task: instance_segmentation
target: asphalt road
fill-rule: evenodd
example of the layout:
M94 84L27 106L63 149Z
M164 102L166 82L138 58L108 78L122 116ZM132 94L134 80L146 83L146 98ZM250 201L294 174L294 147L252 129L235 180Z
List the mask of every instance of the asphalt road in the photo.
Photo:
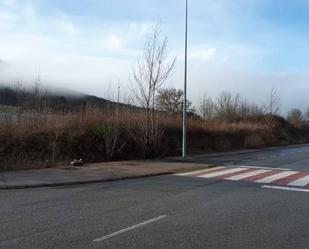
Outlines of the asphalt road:
M147 248L184 248L218 249L247 248L304 248L309 249L309 193L261 188L260 184L255 183L170 175L109 183L57 188L50 188L30 190L6 191L0 192L0 249L6 249L23 248L21 249L70 248L130 248L134 249ZM200 159L209 162L221 164L244 165L283 168L292 168L298 170L309 170L309 147L294 148L214 158Z
M193 159L192 162L203 163L208 163L218 165L226 165L230 166L234 165L251 166L257 166L279 168L289 168L295 170L309 170L309 145L304 146L288 147L277 148L279 149L263 150L251 153L238 154L207 158L203 158Z

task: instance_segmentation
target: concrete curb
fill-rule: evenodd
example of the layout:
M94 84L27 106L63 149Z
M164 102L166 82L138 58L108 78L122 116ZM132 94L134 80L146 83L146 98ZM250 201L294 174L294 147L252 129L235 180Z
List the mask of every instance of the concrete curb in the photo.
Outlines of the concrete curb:
M53 187L70 186L79 185L83 185L96 183L100 183L117 181L135 179L145 178L157 176L167 175L174 174L173 172L162 172L164 173L144 174L146 175L130 176L120 177L104 179L87 180L83 181L60 182L56 183L49 183L31 184L19 185L9 186L1 185L0 187L0 191L6 190L10 190L31 189L44 188Z
M14 185L10 186L6 185L0 185L0 191L18 190L25 189L34 189L43 188L56 187L69 186L82 185L98 183L110 182L126 180L130 180L137 179L153 177L158 176L170 175L174 174L183 173L191 171L200 170L214 167L216 167L212 165L208 165L206 166L199 166L188 168L182 168L169 171L165 172L152 173L140 175L125 176L121 177L109 178L102 179L86 180L64 182L50 183L28 184Z

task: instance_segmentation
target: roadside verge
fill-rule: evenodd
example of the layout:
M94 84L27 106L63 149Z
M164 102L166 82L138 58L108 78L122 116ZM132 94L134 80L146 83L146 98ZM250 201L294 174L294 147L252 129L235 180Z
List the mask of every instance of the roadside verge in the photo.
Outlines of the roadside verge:
M212 166L185 162L166 162L158 161L145 160L141 161L132 161L112 162L92 164L81 167L66 167L51 169L44 169L32 170L18 171L0 172L0 190L28 189L32 188L55 187L85 184L107 182L148 177L172 174L183 173L191 171L206 169Z

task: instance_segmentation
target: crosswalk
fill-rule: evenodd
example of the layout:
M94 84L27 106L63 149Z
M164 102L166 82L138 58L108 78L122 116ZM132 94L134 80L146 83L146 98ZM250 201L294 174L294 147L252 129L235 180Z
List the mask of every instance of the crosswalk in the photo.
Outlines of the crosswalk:
M235 181L240 181L253 182L263 184L271 184L283 186L300 187L309 189L309 172L304 172L288 170L280 169L267 169L247 167L225 167L223 166L210 169L203 170L186 173L176 175L181 176L187 176L212 179L211 178L222 180Z

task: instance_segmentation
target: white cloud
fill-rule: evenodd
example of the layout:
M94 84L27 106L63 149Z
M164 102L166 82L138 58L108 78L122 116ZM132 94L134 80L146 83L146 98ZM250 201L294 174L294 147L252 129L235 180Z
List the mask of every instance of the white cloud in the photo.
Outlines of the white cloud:
M105 48L112 50L116 50L120 49L122 45L122 41L120 37L113 35L114 36L110 36L107 40L104 45Z
M208 62L215 56L216 52L216 48L203 48L199 49L193 49L193 51L188 54L189 58L194 59L196 59L202 62Z
M0 19L2 19L2 21L15 21L19 20L19 16L8 12L0 12Z
M16 3L16 0L2 0L1 2L6 5L12 5Z
M80 35L81 33L80 29L73 23L71 21L61 20L56 20L54 23L55 28L58 29L63 32L69 35Z

